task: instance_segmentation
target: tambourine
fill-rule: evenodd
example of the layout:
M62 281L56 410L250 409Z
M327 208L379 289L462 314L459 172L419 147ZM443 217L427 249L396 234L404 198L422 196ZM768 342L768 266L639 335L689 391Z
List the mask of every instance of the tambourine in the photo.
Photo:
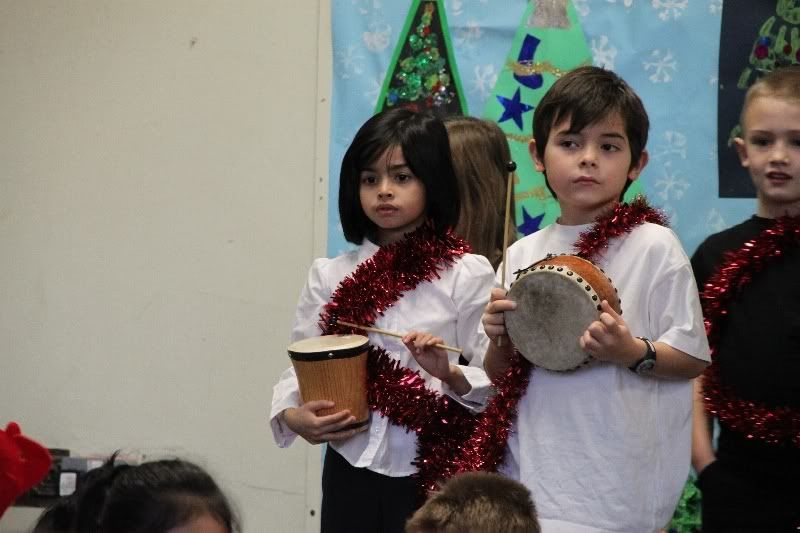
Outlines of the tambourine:
M366 387L368 338L360 335L324 335L293 342L287 349L297 376L301 399L304 403L315 400L329 400L334 402L334 407L317 411L319 417L348 409L356 422L342 429L366 429L370 420Z
M518 303L515 310L505 312L505 322L508 335L519 352L534 365L553 371L565 371L577 369L593 359L580 347L579 340L590 324L598 319L601 310L600 303L605 299L617 313L622 313L620 300L612 282L601 269L589 261L574 255L549 255L545 258L516 273L516 279L511 285L507 298Z

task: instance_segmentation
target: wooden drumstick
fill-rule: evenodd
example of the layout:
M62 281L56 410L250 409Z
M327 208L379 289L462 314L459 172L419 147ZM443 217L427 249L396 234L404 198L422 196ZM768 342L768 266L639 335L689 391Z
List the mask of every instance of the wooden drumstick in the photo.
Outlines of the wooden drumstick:
M508 172L507 191L506 196L503 247L502 251L501 276L501 284L504 289L505 287L507 250L508 246L509 230L511 215L511 201L513 190L513 177L517 166L514 161L510 161L505 165ZM499 347L503 347L503 338L500 336L495 339L495 344Z
M406 335L399 333L386 330L379 328L361 325L356 324L337 319L335 323L353 328L390 336L403 339ZM438 348L462 354L463 350L459 348L437 343L434 346Z

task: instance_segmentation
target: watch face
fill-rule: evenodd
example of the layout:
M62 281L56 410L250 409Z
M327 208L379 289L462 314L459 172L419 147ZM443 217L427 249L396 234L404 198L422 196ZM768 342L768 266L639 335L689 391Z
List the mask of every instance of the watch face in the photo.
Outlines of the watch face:
M654 359L646 359L639 364L636 368L636 373L645 373L650 371L654 369L656 362Z

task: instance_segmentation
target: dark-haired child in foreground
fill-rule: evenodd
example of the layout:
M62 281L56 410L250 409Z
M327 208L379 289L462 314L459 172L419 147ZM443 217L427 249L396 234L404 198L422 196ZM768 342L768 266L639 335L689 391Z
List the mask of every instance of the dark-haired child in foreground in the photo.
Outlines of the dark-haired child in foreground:
M78 491L44 512L32 533L233 533L239 530L238 522L226 497L208 473L193 463L179 459L154 461L138 465L116 464L113 456L104 466L90 471L80 481Z
M720 329L713 363L708 372L714 372L728 392L729 397L714 396L713 407L705 405L707 374L697 378L693 435L693 465L699 474L697 483L702 492L703 532L749 531L792 531L800 527L800 342L800 236L796 236L792 244L780 250L780 257L771 261L741 289L726 307L727 316L716 318L714 326ZM741 115L742 137L735 140L742 165L748 169L757 193L757 211L751 218L731 228L708 237L693 255L692 263L701 292L713 276L732 264L725 252L737 253L750 239L759 244L766 232L776 228L776 219L782 217L798 231L800 227L800 65L773 70L748 89ZM784 434L772 442L750 437L778 409L796 422L784 424ZM721 415L717 450L712 449L709 407ZM744 402L751 414L735 407L737 402Z
M369 333L370 342L409 370L419 370L429 388L450 396L470 409L483 409L491 386L482 366L488 340L479 330L481 313L493 284L493 270L485 257L454 252L464 243L450 233L459 216L458 188L452 165L447 135L443 122L432 114L392 108L371 118L361 127L344 156L340 177L339 210L345 237L359 248L332 259L316 259L311 268L296 310L292 340L321 335L320 317L344 278L353 273L359 266L379 254L396 248L393 263L380 267L368 262L365 274L368 279L385 267L385 276L364 281L364 291L408 278L411 266L427 258L430 250L446 247L449 260L441 263L439 272L405 291L389 306L383 306L373 325L386 330L411 333L403 339ZM311 443L329 442L323 468L322 532L402 531L406 520L420 504L418 483L410 476L418 470L412 463L416 455L417 435L374 411L367 431L356 433L345 428L356 420L348 411L318 417L318 410L334 406L330 401L313 401L301 404L296 376L292 368L284 372L274 390L270 422L276 442L282 447L290 445L298 435ZM432 347L435 343L461 347L469 366L459 366L457 354ZM360 301L343 302L338 311L347 317L347 308L365 303Z
M697 291L688 258L673 231L648 221L613 239L597 256L597 262L618 288L624 319L604 301L599 319L591 324L580 339L574 339L595 361L572 372L553 372L534 367L527 391L518 404L518 418L509 439L505 472L531 489L543 532L657 532L669 522L689 471L692 395L691 380L706 367L709 356ZM581 233L590 229L597 217L610 213L648 162L645 146L650 123L640 98L615 73L594 67L580 67L559 78L536 107L530 152L536 169L543 172L548 186L560 204L561 215L555 223L518 241L507 251L508 273L523 269L551 253L575 253L574 246ZM503 337L502 347L492 342L486 356L486 371L494 378L503 375L514 349L506 336L504 312L516 309L503 288L495 289L482 321L490 338Z

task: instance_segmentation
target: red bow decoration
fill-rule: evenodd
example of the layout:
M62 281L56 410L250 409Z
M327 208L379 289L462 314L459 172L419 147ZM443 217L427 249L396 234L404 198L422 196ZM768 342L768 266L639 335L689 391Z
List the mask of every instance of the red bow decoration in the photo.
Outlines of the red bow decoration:
M38 443L23 435L18 424L10 421L4 431L0 431L0 518L15 499L29 490L42 480L49 471L52 459L47 449Z

